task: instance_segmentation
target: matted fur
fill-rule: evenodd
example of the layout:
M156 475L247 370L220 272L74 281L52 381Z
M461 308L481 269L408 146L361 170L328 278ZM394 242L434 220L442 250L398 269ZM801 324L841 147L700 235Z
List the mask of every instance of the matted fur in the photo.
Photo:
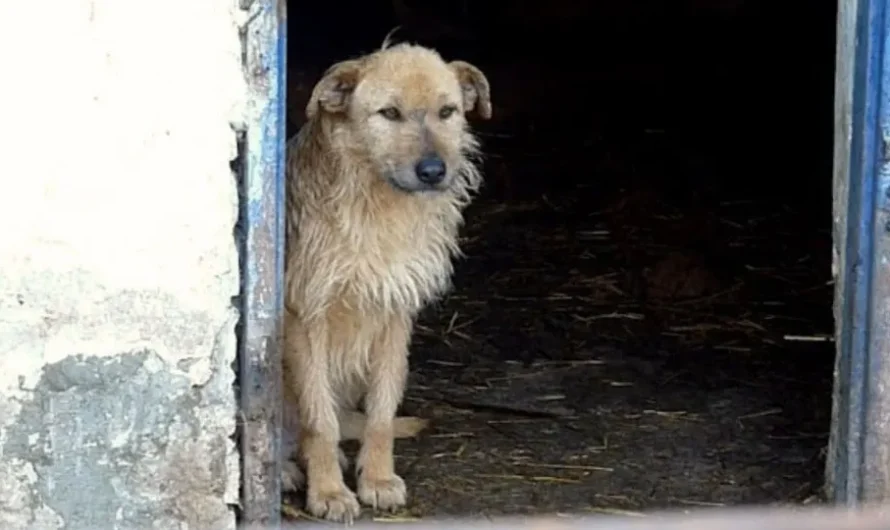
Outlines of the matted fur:
M294 431L299 421L299 461L306 469L308 511L319 517L348 522L360 513L356 496L343 482L338 440L359 437L363 445L357 461L359 500L373 507L392 510L406 503L406 487L392 467L393 437L413 436L426 425L420 418L394 418L407 379L409 343L414 319L423 306L450 289L454 258L459 254L458 231L463 221L462 212L481 183L481 175L474 162L480 148L464 117L471 110L488 119L491 110L488 82L478 69L462 61L445 62L435 51L413 44L386 45L372 54L333 65L315 87L307 107L307 122L288 144L288 216L287 221L285 395L286 419ZM439 187L424 186L415 175L415 163L432 152L442 159L449 171ZM301 477L288 465L284 483L293 487ZM398 107L397 120L380 111L388 107ZM363 398L366 416L355 412Z

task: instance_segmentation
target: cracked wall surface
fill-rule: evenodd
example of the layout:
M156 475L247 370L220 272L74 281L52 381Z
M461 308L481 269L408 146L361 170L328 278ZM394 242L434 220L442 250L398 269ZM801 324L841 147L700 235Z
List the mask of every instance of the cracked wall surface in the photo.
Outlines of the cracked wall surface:
M232 123L241 123L245 94L236 0L134 2L126 0L49 0L45 2L8 2L0 6L5 73L3 82L4 160L0 198L0 377L0 528L94 529L99 528L233 528L239 465L234 441L236 402L233 387L237 312L231 300L239 291L238 259L232 231L237 218L237 189L229 163L237 155Z

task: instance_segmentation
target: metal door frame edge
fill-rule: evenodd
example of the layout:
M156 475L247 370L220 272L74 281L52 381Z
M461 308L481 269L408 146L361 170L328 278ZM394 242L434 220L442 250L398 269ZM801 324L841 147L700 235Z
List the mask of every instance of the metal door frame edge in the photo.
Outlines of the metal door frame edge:
M245 225L245 237L242 260L242 325L240 341L241 456L242 463L241 523L251 527L280 528L281 520L280 470L281 466L281 319L283 312L284 232L285 187L284 182L285 147L286 41L286 0L242 0L241 7L247 11L248 19L242 33L245 71L248 90L247 122L243 163L242 217Z
M883 359L890 351L890 251L890 238L887 212L888 200L888 169L884 160L890 122L890 68L884 52L888 31L886 0L839 0L835 92L835 245L838 274L835 291L837 352L831 434L826 469L826 488L830 501L851 507L861 506L863 502L890 498L890 492L885 465L890 438L890 390L884 382L890 377Z

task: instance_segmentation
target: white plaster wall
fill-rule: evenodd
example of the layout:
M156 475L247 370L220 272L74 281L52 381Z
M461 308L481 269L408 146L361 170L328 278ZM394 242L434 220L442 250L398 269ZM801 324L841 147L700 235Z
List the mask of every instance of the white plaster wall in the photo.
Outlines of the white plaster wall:
M238 459L232 440L236 411L231 364L235 355L233 296L238 293L238 265L233 230L237 214L236 184L228 163L236 156L232 123L241 123L245 91L237 24L242 17L235 0L47 0L0 2L0 103L2 159L0 200L0 528L223 528L235 526L230 504L238 502Z

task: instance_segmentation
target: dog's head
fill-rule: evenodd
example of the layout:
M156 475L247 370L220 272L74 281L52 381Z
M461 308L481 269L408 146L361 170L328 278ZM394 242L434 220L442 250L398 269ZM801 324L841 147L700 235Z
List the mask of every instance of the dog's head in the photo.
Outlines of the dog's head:
M464 165L466 153L475 147L474 140L468 129L466 116L473 112L484 119L491 118L490 87L485 75L476 67L463 61L446 62L434 51L417 45L399 44L357 59L344 61L331 66L314 88L307 106L307 116L310 120L323 113L339 120L349 136L348 145L362 151L377 174L399 190L409 193L446 190L453 184Z

